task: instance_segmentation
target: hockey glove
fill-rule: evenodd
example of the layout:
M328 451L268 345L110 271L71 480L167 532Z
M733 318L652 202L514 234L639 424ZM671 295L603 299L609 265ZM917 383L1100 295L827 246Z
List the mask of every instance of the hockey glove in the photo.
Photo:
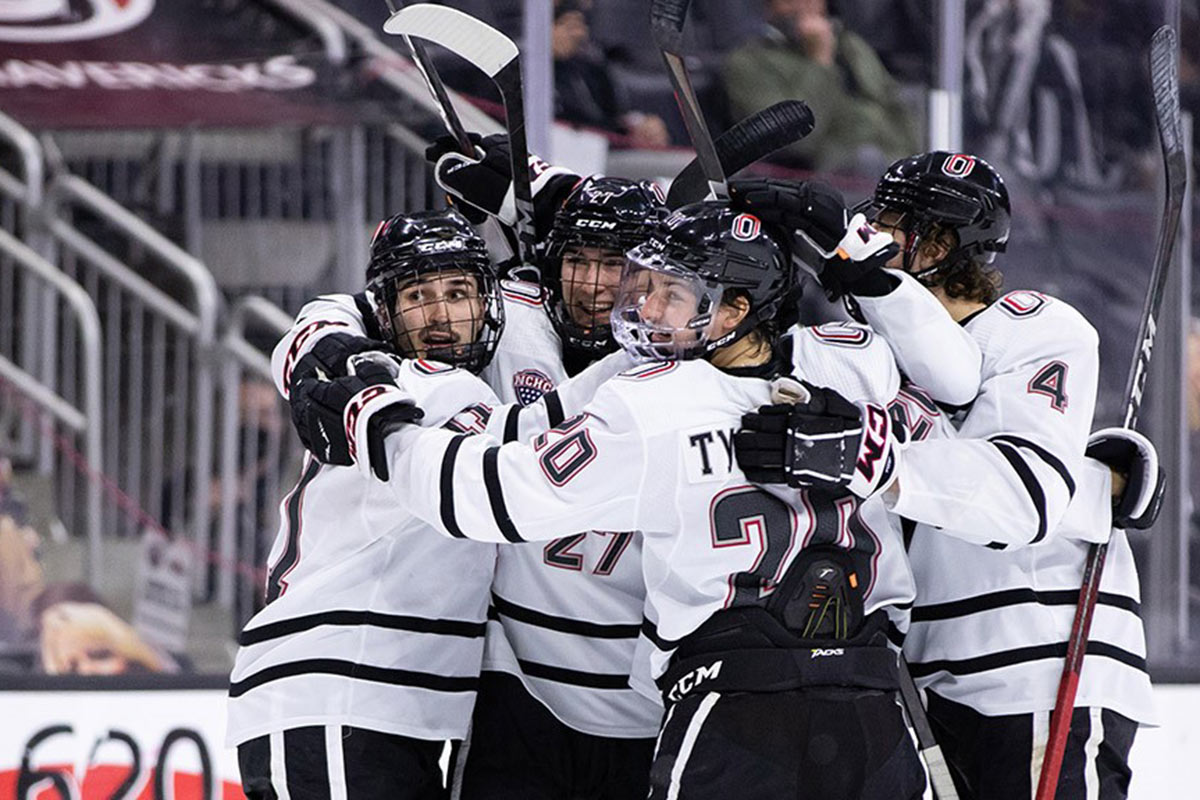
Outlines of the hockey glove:
M1156 448L1146 437L1136 431L1125 428L1108 428L1091 433L1085 455L1101 462L1125 478L1126 484L1120 495L1113 498L1113 524L1115 528L1145 530L1153 525L1160 511L1166 487L1165 471L1159 464Z
M329 380L347 375L347 359L355 354L370 351L376 351L386 348L387 344L367 338L343 333L334 333L323 336L297 363L289 375L290 389L294 389L303 379ZM303 447L316 454L322 446L311 438L313 431L298 413L302 404L291 403L292 421ZM289 391L289 398L294 397L294 392Z
M900 280L882 269L899 251L899 246L890 234L879 231L869 224L863 214L858 213L851 218L844 236L839 242L833 253L828 254L818 279L832 300L850 294L864 296L881 296L889 293L899 286Z
M426 149L426 159L434 164L435 179L472 223L481 224L489 214L509 226L515 225L517 216L511 177L511 157L507 135L495 134L481 138L473 132L470 137L476 148L475 157L462 154L457 148L456 140L446 135L439 138ZM528 159L537 236L548 232L554 215L565 196L578 181L579 176L564 168L553 166L531 153Z
M850 218L842 195L834 188L820 181L790 181L771 179L754 179L730 182L730 197L734 205L753 212L762 220L791 230L806 241L825 260L818 279L832 300L848 293L876 296L886 294L898 285L898 279L883 272L882 268L898 251L890 235L875 231L860 213Z
M387 480L388 472L383 444L386 436L401 424L419 421L424 413L413 404L411 397L395 385L393 372L378 363L364 362L357 370L357 374L325 380L315 377L306 377L295 383L291 397L293 419L298 428L303 428L313 445L309 450L322 463L344 466L358 464L361 445L365 440L367 447L367 467L382 480Z
M887 487L894 473L898 455L898 446L892 434L890 417L881 405L868 404L860 408L832 390L806 385L811 397L806 402L763 406L742 418L742 428L735 436L735 455L747 478L758 483L786 484L796 488L818 488L835 491L844 489L864 499Z

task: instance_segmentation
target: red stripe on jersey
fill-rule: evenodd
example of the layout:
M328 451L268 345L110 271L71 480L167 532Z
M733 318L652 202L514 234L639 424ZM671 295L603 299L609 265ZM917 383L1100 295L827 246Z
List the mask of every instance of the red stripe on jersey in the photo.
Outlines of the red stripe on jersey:
M533 307L541 307L542 305L540 298L536 299L528 296L507 290L502 290L503 299Z

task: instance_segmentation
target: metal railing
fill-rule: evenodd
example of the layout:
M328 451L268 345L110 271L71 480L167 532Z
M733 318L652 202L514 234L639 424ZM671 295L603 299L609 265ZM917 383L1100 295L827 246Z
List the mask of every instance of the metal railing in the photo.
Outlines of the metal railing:
M255 570L265 563L266 554L278 528L278 504L287 483L294 477L302 450L288 423L288 407L273 384L266 343L274 344L292 326L291 316L262 297L243 296L234 307L220 345L223 353L220 381L221 407L219 418L221 495L217 540L218 561L217 598L222 605L234 608L233 621L236 630L259 608L264 582ZM258 331L257 346L248 335L251 331Z
M35 137L11 118L0 112L0 149L9 154L18 172L14 173L0 167L0 229L28 242L36 252L45 254L44 240L37 226L37 217L42 203L45 171L41 150ZM44 349L39 353L37 339L24 327L39 316L39 309L51 306L54 298L38 286L22 292L17 267L5 260L0 262L0 352L16 359L40 381L46 380L49 373L50 353ZM38 440L31 426L23 425L13 416L14 408L0 409L0 447L21 458L34 458ZM47 443L37 453L43 473L49 471L51 454Z
M138 506L176 532L188 531L197 547L208 549L213 427L213 353L216 337L218 297L215 281L203 265L103 193L76 176L55 177L47 194L47 229L53 241L60 269L83 287L99 309L105 345L97 363L102 364L104 405L111 410L103 425L104 472ZM116 508L106 508L106 531L132 534L136 519L118 517ZM186 297L187 306L174 296Z
M68 439L69 448L60 448L57 456L59 477L69 477L69 491L59 495L60 510L69 511L73 517L80 509L77 493L84 495L82 524L88 539L86 570L88 580L94 586L98 579L101 551L102 524L100 475L103 463L102 454L101 342L100 321L95 305L82 288L6 230L0 230L0 263L6 269L20 273L21 278L5 288L25 295L52 296L56 318L62 318L62 334L58 341L70 344L71 358L59 352L63 390L58 391L44 383L9 357L13 354L0 347L0 378L33 403L28 407L16 397L9 397L3 406L14 411L26 429L45 428L47 442L61 436L60 427L67 429L79 438L78 452L82 453L83 465L71 463L77 445ZM84 467L85 484L81 490L76 488L77 465ZM57 422L41 423L43 414L51 417Z

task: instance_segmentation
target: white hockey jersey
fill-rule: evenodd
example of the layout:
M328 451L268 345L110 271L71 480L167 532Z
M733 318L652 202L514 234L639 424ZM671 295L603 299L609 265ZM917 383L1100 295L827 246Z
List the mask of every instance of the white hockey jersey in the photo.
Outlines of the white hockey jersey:
M569 728L597 736L640 738L656 736L662 705L631 690L629 678L642 618L645 593L641 570L641 539L630 531L573 533L557 541L505 547L497 558L482 669L507 672L521 679L527 691ZM506 324L492 360L480 376L508 407L498 410L487 424L499 439L529 441L586 404L602 381L633 364L623 353L614 354L568 381L561 357L561 343L544 311L538 286L504 280L501 285ZM296 345L282 352L277 380L326 333L335 331L368 336L369 308L344 295L323 297L306 306L298 320Z
M483 668L518 676L527 691L568 727L597 737L644 738L656 736L662 709L656 698L650 700L630 689L630 675L646 597L641 568L641 537L633 531L572 532L561 539L503 547L498 555ZM569 381L562 363L560 342L545 314L535 285L504 283L508 319L496 358L481 376L509 408L500 410L490 428L504 441L527 441L555 426L588 402L602 381L633 365L624 353L613 354ZM518 314L529 319L513 327ZM535 357L540 364L525 363Z
M640 530L644 538L643 567L647 591L645 635L652 643L651 676L662 674L677 643L719 609L763 602L802 547L821 541L843 546L855 557L863 581L866 611L903 606L912 600L913 586L898 530L891 526L881 501L860 505L851 497L830 498L789 490L772 493L749 484L733 457L732 440L743 413L769 401L768 381L729 376L703 361L642 364L603 384L583 412L527 444L488 437L456 437L444 431L402 430L388 440L395 498L451 536L501 542L548 540L569 529ZM864 330L862 341L840 347L869 348L872 336ZM813 335L811 350L832 351ZM856 354L843 356L848 364L863 360Z
M910 557L918 589L904 649L919 685L992 716L1053 709L1090 539L1103 539L1111 525L1110 478L1107 468L1082 456L1092 417L1098 371L1097 337L1093 328L1071 306L1038 292L1010 292L963 326L978 342L983 355L982 384L979 397L960 420L957 433L918 390L905 389L892 414L906 419L913 440L903 453L896 513L921 523L911 529ZM1132 555L1123 531L1112 535L1076 704L1110 709L1143 723L1153 719L1143 628L1139 615L1139 586ZM904 311L880 305L874 323L884 331L905 324Z
M979 346L967 331L955 324L937 298L913 277L902 270L886 270L901 282L892 292L880 297L855 296L854 300L869 325L887 341L903 374L941 404L960 407L970 403L979 391L982 356Z
M282 501L281 528L269 554L268 605L245 625L231 677L227 741L231 746L268 733L301 726L333 724L348 725L427 740L463 739L469 724L482 659L487 605L495 558L494 545L450 541L395 504L384 487L351 467L321 465L309 456L297 487ZM405 385L425 413L423 425L450 425L456 430L481 429L477 419L488 410L477 402L492 400L491 393L470 373L422 361L407 361L401 368ZM302 320L275 352L281 367L297 335L309 326Z

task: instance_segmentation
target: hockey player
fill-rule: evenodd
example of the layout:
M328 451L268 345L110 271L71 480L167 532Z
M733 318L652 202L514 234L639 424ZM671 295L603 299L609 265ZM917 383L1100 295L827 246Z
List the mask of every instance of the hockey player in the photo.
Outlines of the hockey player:
M448 541L388 499L386 490L351 468L344 435L315 426L300 428L309 452L300 481L281 505L282 526L270 553L266 606L245 625L231 677L227 742L237 746L244 790L250 799L330 797L431 800L445 796L438 762L445 741L465 738L478 682L495 548L485 544ZM424 424L471 431L486 417L487 407L473 402L492 399L473 375L490 362L504 323L498 284L484 244L461 215L452 211L398 215L380 224L372 243L366 295L326 298L303 309L296 324L275 349L272 361L280 391L298 397L304 384L347 374L347 356L389 344L408 358L398 370L424 411ZM410 406L390 409L391 420L417 418ZM370 339L351 335L364 325Z
M787 370L774 348L781 313L794 298L787 236L721 201L691 205L673 215L654 239L631 251L612 314L615 335L626 351L647 362L603 384L586 408L528 444L404 428L387 436L371 425L372 412L408 400L404 390L390 388L360 408L357 398L380 389L346 378L341 392L355 391L346 430L363 469L382 452L395 498L449 536L501 542L554 539L567 529L642 530L647 597L645 626L652 670L668 704L651 775L651 798L916 798L925 782L895 698L895 658L883 640L887 612L907 604L913 588L899 538L878 501L858 507L853 497L814 491L784 500L749 485L732 457L732 434L743 412L769 397L769 377ZM853 342L802 340L807 368L849 388L866 384L863 353L883 346L865 331ZM892 444L886 411L873 403L855 480L865 485L887 482ZM844 243L863 257L877 257L888 238L877 234L864 244ZM329 411L323 400L309 405L313 413ZM337 414L324 424L340 428Z
M1144 527L1152 523L1162 491L1151 445L1136 433L1114 430L1098 433L1089 453L1106 459L1131 480L1127 491L1111 491L1110 469L1085 457L1099 371L1096 332L1079 313L1058 299L1028 290L998 296L999 275L990 264L1005 247L1010 227L1009 197L993 167L975 156L938 151L903 159L892 165L877 185L870 214L878 228L890 231L902 250L884 271L831 259L822 280L837 291L849 292L875 330L899 343L911 338L902 303L892 302L897 288L919 280L980 345L983 367L980 394L957 418L958 435L934 436L907 445L884 499L894 512L912 522L910 554L918 592L904 649L918 683L926 689L929 716L963 798L1033 798L1089 542L1109 540L1110 549L1058 789L1057 798L1126 797L1129 779L1128 754L1138 723L1152 719L1137 577L1126 536L1111 527ZM746 421L762 433L768 426L783 439L773 470L797 486L810 481L784 462L797 456L793 444L804 443L803 460L836 441L829 419L805 411L781 423L777 410ZM769 471L746 467L757 479L770 480Z
M634 531L564 532L562 539L507 547L498 555L481 685L471 737L457 759L455 783L464 799L595 796L618 800L644 798L662 704L631 689L630 673L641 624L645 592L641 570L641 541ZM653 184L600 176L581 178L531 157L536 226L544 242L541 266L544 292L529 284L504 283L511 318L494 365L483 376L502 402L521 404L510 412L514 425L503 430L506 441L530 430L537 433L562 421L564 399L555 388L574 375L572 394L586 400L597 381L631 364L621 356L616 368L581 376L583 369L617 349L608 323L627 250L641 243L666 213L661 193ZM447 139L438 141L428 153L438 180L460 208L487 212L511 224L509 160L505 136L478 139L476 159L458 153ZM545 426L528 406L544 394L552 412ZM523 363L519 355L537 353L538 363Z

